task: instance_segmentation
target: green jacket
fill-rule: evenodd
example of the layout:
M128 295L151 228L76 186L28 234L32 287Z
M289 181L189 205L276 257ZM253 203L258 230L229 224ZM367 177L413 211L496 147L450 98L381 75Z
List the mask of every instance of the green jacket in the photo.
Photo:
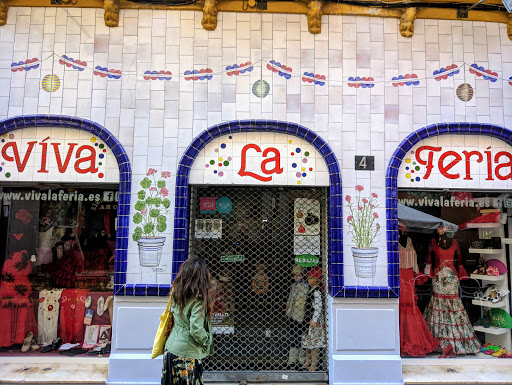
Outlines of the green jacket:
M177 308L172 308L173 314L174 324L165 345L166 350L179 357L201 359L213 353L212 332L210 317L204 314L202 306L202 302L196 299L189 299L182 310L181 315Z

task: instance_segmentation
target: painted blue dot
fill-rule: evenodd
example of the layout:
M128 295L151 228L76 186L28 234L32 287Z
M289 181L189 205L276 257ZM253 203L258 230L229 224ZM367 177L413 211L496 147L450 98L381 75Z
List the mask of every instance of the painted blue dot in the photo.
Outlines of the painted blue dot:
M95 143L95 146L98 146L98 143Z
M409 167L404 168L407 170L409 170Z
M226 148L226 144L222 143L224 144L221 144L221 148L224 148L222 149Z
M232 139L232 136L229 136L229 139Z
M418 181L420 181L420 177L416 177L416 181L420 182Z
M214 174L217 174L217 170L214 170Z
M2 167L0 167L0 173L2 171Z
M297 166L296 162L295 164L294 162L292 165L293 168L296 168Z
M99 158L102 159L104 158L104 154L99 154Z
M295 152L298 153L300 153L301 149L300 148L296 148Z
M308 175L306 173L302 173L302 177L306 177Z
M5 142L5 139L2 139L1 142Z

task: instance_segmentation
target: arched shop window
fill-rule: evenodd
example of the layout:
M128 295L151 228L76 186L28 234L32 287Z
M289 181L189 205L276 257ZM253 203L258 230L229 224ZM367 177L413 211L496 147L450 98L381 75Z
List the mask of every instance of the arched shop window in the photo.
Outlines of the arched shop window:
M387 172L387 217L391 224L388 250L399 260L400 274L400 344L402 357L421 356L455 357L491 355L497 357L511 350L510 280L509 276L512 235L512 132L504 127L473 123L445 123L426 127L409 135L394 153Z
M122 225L123 208L129 206L128 197L118 191L129 191L130 168L128 158L119 142L105 129L89 121L69 117L45 116L23 116L0 121L0 355L26 354L46 356L60 353L68 355L109 353L110 346L114 289L120 282L114 282L116 260L125 260L127 256L115 249L126 250L127 238L118 237L117 228Z

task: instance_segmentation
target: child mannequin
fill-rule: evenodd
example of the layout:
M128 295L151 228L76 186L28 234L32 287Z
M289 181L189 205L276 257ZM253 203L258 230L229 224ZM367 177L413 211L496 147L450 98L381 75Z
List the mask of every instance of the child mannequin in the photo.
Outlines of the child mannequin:
M307 295L305 307L305 320L309 322L309 328L302 338L302 348L306 349L306 362L302 368L303 370L316 371L318 366L320 355L320 348L326 347L326 339L321 289L321 284L322 270L318 265L308 272L308 284L311 287Z
M304 315L306 299L309 288L308 284L304 283L303 274L303 266L295 265L292 269L292 274L294 281L291 286L290 292L286 306L286 315L289 319L289 326L291 334L291 338L288 363L290 364L294 364L298 361L301 336L305 331Z

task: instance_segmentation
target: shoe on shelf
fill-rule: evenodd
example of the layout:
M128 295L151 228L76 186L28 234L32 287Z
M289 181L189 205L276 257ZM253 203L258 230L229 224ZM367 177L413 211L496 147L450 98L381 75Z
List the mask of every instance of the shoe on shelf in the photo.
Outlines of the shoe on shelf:
M33 333L31 332L29 332L24 340L21 350L24 353L29 351L31 347L33 337Z
M442 348L441 352L442 354L437 358L442 358L455 357L456 355L456 354L453 350L453 346L450 344L448 344L448 345L443 348Z
M40 346L38 345L36 340L35 337L33 337L31 343L31 349L32 351L36 351L40 349Z
M499 349L494 353L491 355L495 357L500 357L502 355L507 353L506 349L500 348L502 349Z
M44 347L41 351L43 353L45 353L53 351L60 349L59 348L62 344L62 340L60 337L58 338L50 344Z
M101 317L104 313L104 306L105 300L103 296L100 296L98 300L97 301L97 309L96 311L98 316Z

